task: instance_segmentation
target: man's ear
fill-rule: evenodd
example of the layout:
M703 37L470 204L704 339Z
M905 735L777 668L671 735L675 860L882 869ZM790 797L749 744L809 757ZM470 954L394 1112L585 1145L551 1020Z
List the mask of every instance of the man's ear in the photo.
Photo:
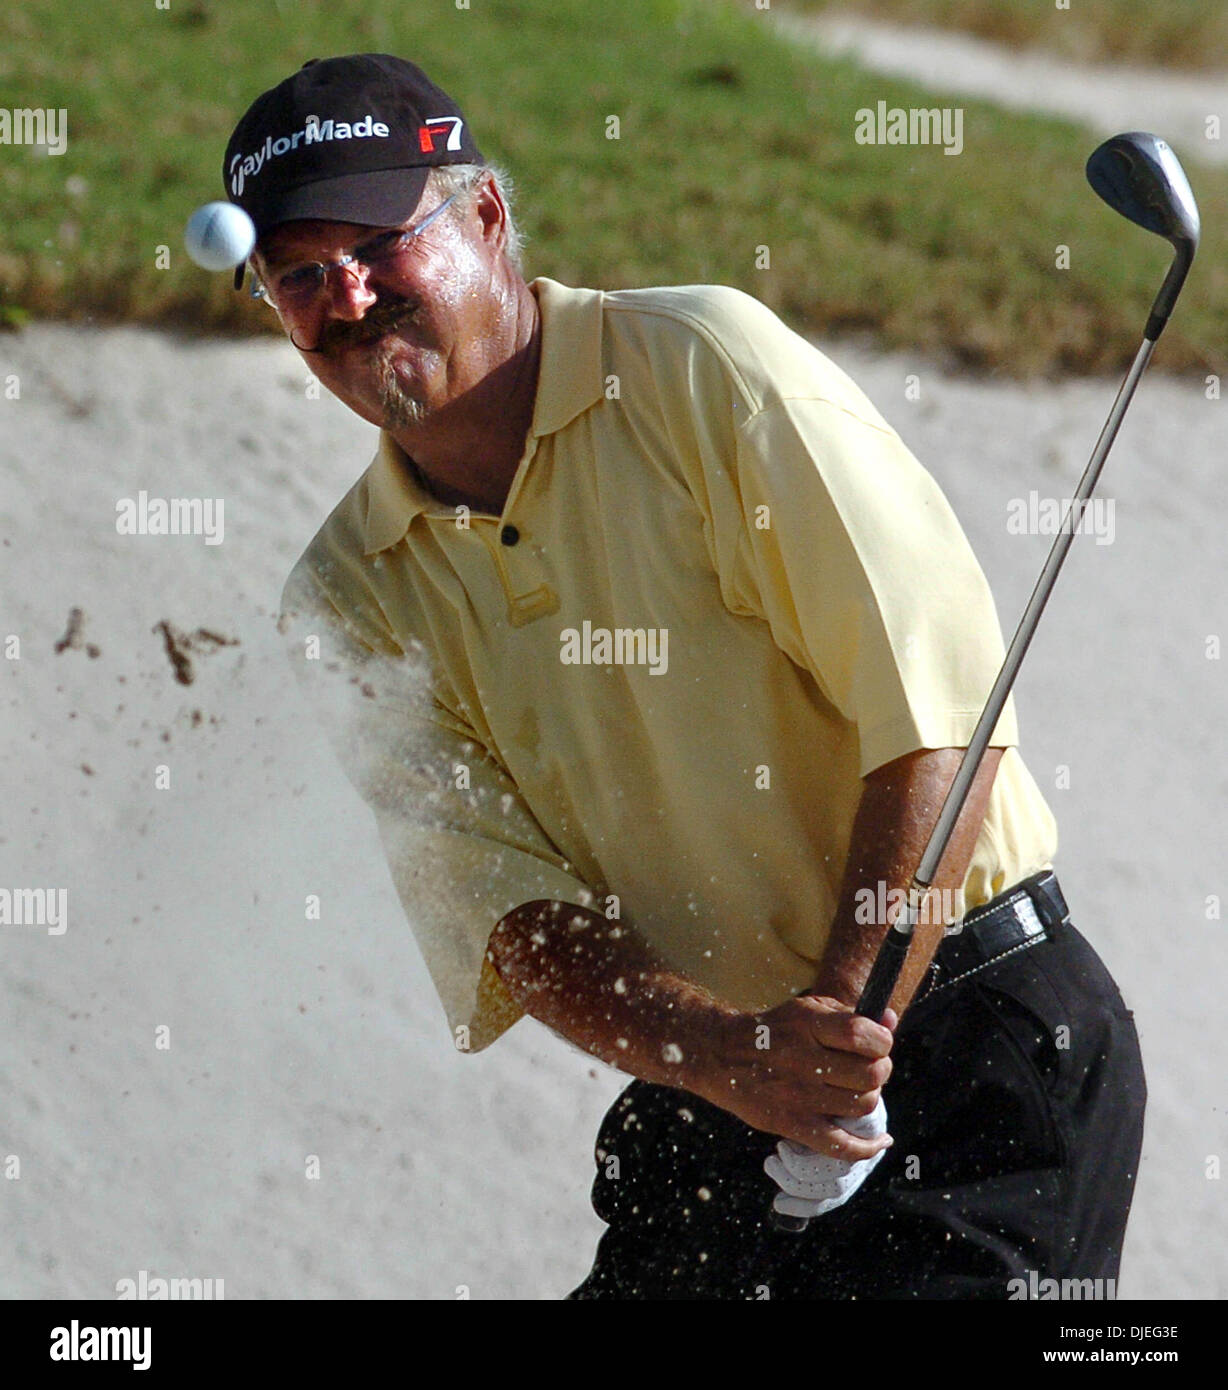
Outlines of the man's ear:
M482 226L482 239L494 245L496 250L501 249L506 237L507 215L506 205L493 175L489 172L483 175L477 191L475 209Z

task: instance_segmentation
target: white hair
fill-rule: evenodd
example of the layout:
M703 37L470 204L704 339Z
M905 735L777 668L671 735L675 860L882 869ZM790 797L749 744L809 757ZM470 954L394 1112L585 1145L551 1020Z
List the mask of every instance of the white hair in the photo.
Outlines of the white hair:
M464 213L471 208L476 198L477 187L483 176L490 173L502 196L507 212L504 251L511 266L519 273L523 273L522 255L524 240L513 214L513 205L516 194L515 184L510 175L500 165L488 164L456 164L437 166L432 169L427 187L444 199L454 193L461 194L445 216Z

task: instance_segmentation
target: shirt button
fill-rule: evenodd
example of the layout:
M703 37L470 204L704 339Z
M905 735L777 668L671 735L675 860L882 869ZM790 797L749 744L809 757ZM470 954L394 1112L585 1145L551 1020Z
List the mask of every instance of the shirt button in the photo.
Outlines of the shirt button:
M500 535L501 542L506 546L514 546L519 541L519 531L514 525L505 525L502 529Z

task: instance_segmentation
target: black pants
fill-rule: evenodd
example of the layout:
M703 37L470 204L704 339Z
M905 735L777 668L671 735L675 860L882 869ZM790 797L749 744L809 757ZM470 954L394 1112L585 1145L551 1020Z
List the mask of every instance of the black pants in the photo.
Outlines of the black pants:
M615 1101L599 1132L593 1206L610 1228L600 1240L593 1271L569 1298L672 1299L1003 1299L1022 1296L1017 1279L1116 1279L1140 1151L1146 1090L1134 1023L1103 963L1077 930L1066 924L1047 938L918 1001L905 1014L893 1048L894 1072L884 1091L894 1144L858 1193L843 1207L813 1221L802 1235L775 1230L766 1215L777 1189L761 1165L777 1141L689 1093L636 1081Z

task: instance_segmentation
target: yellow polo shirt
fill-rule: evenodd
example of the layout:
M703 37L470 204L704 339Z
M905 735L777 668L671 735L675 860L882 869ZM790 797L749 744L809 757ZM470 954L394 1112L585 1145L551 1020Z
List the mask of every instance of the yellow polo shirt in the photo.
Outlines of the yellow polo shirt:
M967 744L1004 653L991 594L966 538L939 488L853 382L752 297L719 285L596 292L538 279L531 285L542 314L541 366L532 427L500 518L436 502L401 449L384 433L374 461L329 517L293 570L281 603L289 653L351 779L374 811L397 890L453 1029L464 1026L476 1051L518 1016L483 956L494 924L517 905L543 897L582 904L629 922L675 967L733 1005L753 1011L773 1004L810 984L834 913L864 774L910 751ZM1018 753L1013 704L1006 707L992 743L1006 748L963 890L968 909L1052 862L1057 825Z

